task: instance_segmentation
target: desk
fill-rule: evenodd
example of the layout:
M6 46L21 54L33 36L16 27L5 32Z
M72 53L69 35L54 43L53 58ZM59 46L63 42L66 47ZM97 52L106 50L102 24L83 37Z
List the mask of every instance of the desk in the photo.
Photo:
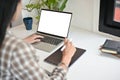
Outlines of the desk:
M108 37L104 36L94 33L86 31L76 27L72 27L70 30L69 37L71 37L73 40L74 45L77 47L82 48L88 50L72 65L69 69L69 71L67 75L68 80L120 80L120 59L116 57L109 54L101 54L99 50L99 46L103 44L106 39L108 39ZM29 31L26 31L24 25L20 25L20 26L15 27L11 29L12 33L16 36L20 38L23 38L35 32L36 32L36 26L34 26L33 30ZM46 69L50 71L52 71L52 70L55 66L49 64L43 61L46 57L50 55L51 54L40 50L37 50L37 56L41 57L40 58L40 66L45 68Z

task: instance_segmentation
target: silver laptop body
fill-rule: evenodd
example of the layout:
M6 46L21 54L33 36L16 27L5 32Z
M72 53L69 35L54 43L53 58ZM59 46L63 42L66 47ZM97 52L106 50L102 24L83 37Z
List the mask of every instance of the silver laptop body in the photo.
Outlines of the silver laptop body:
M72 15L72 13L68 12L53 11L53 10L42 9L41 12L40 19L37 31L37 34L40 35L44 36L43 41L41 38L41 42L35 43L33 45L35 48L51 53L55 51L59 48L64 44L64 40L67 36L68 38L68 34L71 21ZM51 39L52 38L54 39Z

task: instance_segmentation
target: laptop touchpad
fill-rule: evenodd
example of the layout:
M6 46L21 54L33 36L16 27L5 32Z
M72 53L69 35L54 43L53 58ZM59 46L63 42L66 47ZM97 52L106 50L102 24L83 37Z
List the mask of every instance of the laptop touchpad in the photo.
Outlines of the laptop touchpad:
M39 43L34 43L33 46L38 49L45 51L50 52L55 49L55 47L57 46L53 45L47 43L41 42Z

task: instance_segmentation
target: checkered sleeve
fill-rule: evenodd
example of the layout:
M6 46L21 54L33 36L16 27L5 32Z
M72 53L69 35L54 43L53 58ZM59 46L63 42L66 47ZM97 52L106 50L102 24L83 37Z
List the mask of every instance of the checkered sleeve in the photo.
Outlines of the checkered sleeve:
M53 71L52 75L50 76L47 75L46 71L43 70L45 69L40 68L40 67L34 57L33 54L35 54L35 50L34 49L31 45L24 43L19 43L14 51L12 59L12 64L11 69L12 67L11 71L16 78L22 80L64 80L65 78L65 76L67 72L67 70L66 70L61 67L60 66L55 68Z

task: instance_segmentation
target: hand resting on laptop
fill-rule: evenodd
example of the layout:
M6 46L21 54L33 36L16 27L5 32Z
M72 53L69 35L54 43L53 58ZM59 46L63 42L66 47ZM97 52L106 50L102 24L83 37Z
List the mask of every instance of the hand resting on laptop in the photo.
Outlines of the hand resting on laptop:
M24 39L23 40L28 43L32 44L33 43L40 42L42 38L45 38L43 36L35 34L33 34L29 36Z

